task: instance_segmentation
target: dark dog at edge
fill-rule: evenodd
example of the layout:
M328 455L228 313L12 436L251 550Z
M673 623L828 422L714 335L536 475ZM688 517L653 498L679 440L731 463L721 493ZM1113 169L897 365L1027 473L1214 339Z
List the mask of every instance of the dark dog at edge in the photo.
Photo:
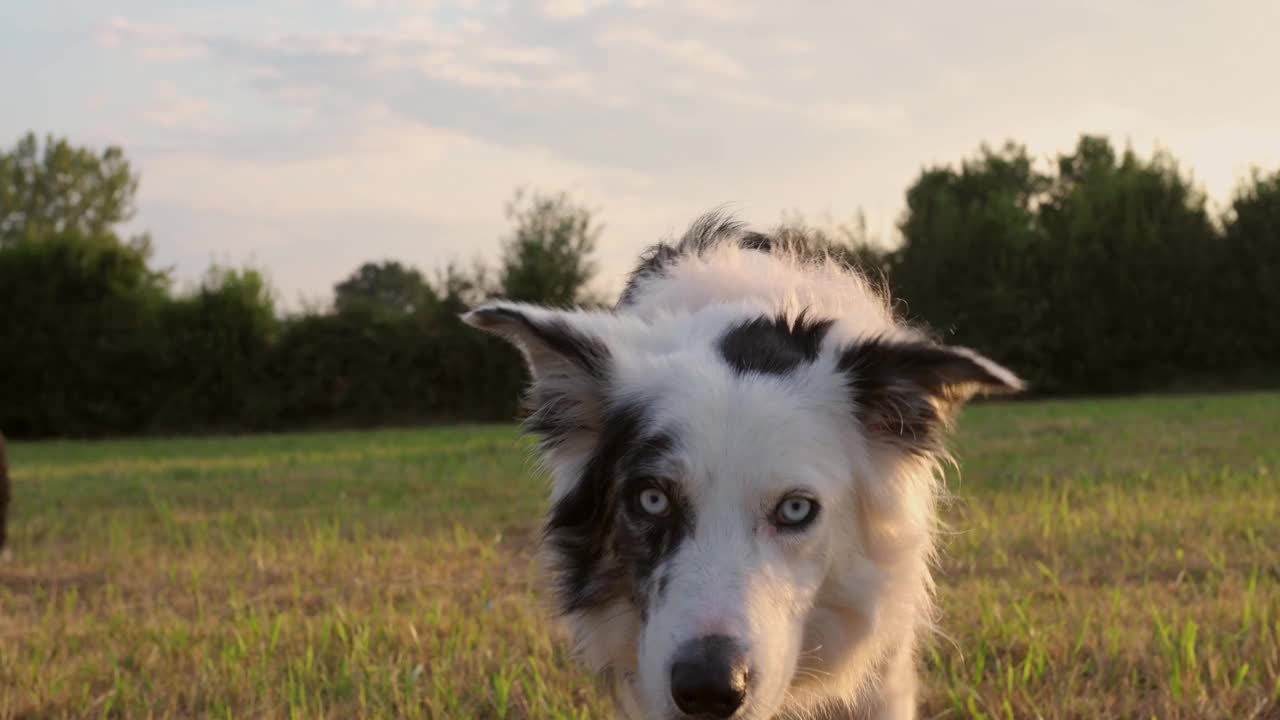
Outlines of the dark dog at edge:
M4 434L0 433L0 558L4 558L7 535L7 512L11 497L11 491Z

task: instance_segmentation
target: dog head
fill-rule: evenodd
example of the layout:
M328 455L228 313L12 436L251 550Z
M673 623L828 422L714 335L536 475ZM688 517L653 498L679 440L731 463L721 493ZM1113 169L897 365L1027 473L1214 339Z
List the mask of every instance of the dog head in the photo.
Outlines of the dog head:
M570 621L582 652L595 669L614 676L621 706L644 718L770 718L806 692L807 683L874 660L873 630L927 601L936 472L942 435L956 407L976 393L1017 389L1021 384L1010 372L974 352L931 344L906 331L861 338L837 319L799 314L780 316L737 302L641 319L622 313L553 310L515 303L494 303L468 313L466 322L512 341L522 350L531 371L527 426L538 438L554 483L544 540L559 609Z

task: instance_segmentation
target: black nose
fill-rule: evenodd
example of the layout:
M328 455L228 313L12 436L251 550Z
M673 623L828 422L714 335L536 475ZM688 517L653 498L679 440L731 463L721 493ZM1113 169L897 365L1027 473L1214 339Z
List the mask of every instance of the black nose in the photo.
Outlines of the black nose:
M740 644L727 636L713 635L688 642L677 651L671 674L671 694L678 708L688 716L731 717L743 703L746 694L749 671L745 652Z

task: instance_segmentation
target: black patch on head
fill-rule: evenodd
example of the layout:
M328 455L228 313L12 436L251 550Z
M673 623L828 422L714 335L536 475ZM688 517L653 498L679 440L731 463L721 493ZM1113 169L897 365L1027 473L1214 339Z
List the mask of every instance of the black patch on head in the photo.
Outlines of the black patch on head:
M666 579L657 573L659 567L670 558L693 532L694 518L690 504L677 485L664 479L647 477L642 473L628 477L623 483L623 512L612 538L614 553L628 580L628 590L633 603L639 610L642 622L647 621L649 604L665 590ZM657 486L667 494L671 504L670 512L665 516L657 518L645 515L639 508L637 497L640 491L651 486Z
M828 319L813 320L803 312L792 321L781 315L772 317L764 316L745 322L729 330L720 340L719 349L726 362L741 374L750 373L783 374L790 372L803 363L811 363L818 357L822 342L834 321Z
M604 605L620 595L618 568L605 556L616 520L618 499L617 466L634 442L643 425L644 414L641 408L633 406L619 409L606 418L594 451L576 485L553 506L545 526L545 536L558 561L557 591L561 610L566 613Z
M644 435L645 411L633 405L614 411L606 420L595 449L576 485L551 510L544 533L557 562L557 598L561 612L565 613L597 608L620 599L630 600L644 619L654 583L653 570L678 547L690 530L692 519L676 487L664 480L649 480L654 464L674 446L669 435ZM634 502L634 494L651 482L663 482L672 503L671 513L664 518L642 519L627 505Z
M672 452L675 446L675 441L671 435L663 433L656 433L636 442L622 460L623 467L633 474L652 474L657 468L658 463Z
M956 408L976 391L1010 391L1018 389L966 354L941 346L923 342L894 342L879 337L849 345L841 354L837 369L848 379L852 402L857 406L859 418L873 436L917 454L932 454L941 451L944 432L949 425Z

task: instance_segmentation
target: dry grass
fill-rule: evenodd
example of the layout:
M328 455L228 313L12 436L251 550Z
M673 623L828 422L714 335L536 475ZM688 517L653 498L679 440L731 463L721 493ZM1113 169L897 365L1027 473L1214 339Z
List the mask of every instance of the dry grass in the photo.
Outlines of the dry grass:
M0 566L0 717L293 717L606 718L607 707L549 630L529 562L543 491L510 427L474 427L437 430L170 441L16 444L11 449L15 491L12 562ZM984 405L967 412L957 444L965 472L956 490L941 596L946 631L925 658L925 717L1058 718L1280 718L1280 395Z

